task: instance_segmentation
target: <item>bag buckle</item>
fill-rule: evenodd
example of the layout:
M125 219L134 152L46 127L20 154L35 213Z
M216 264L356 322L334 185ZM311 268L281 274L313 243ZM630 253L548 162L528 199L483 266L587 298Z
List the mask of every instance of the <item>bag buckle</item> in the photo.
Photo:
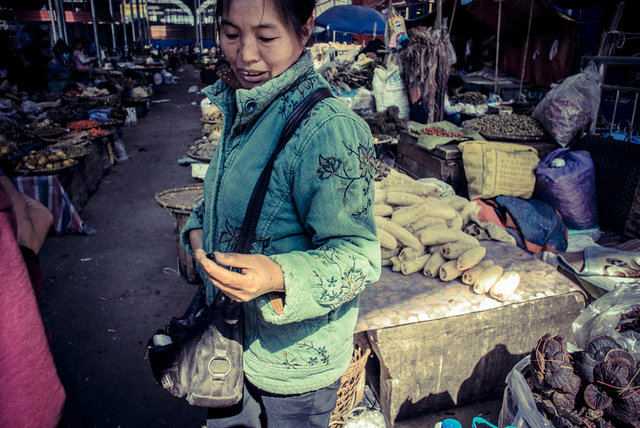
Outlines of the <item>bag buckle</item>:
M211 376L214 380L222 380L230 373L231 369L231 363L228 357L224 356L218 356L214 356L210 359L207 367L209 372ZM226 372L216 371L212 370L212 364L216 361L224 361L227 363L227 367Z

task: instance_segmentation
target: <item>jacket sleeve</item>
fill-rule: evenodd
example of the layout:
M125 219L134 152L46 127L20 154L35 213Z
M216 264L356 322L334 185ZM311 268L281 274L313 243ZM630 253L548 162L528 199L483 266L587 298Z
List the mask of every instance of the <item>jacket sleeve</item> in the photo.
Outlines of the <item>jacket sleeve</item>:
M266 296L259 297L256 302L266 321L276 324L285 324L321 316L353 299L369 284L376 281L380 274L380 248L373 217L375 158L371 135L368 126L361 120L346 113L338 113L317 125L309 134L303 136L291 169L292 195L301 222L307 233L312 237L313 249L306 251L297 251L269 256L282 268L285 285L285 306L281 315L275 314Z
M190 243L189 234L190 231L196 229L202 229L203 227L204 203L204 199L197 208L193 210L188 218L186 223L181 232L180 237L182 246L184 247L188 254L193 255L193 250Z

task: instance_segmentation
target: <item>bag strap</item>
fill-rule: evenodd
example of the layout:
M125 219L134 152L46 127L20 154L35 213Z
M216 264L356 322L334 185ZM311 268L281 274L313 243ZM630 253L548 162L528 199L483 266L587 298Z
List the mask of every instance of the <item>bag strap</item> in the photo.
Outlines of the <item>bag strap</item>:
M279 139L278 144L259 177L250 198L236 248L235 252L249 254L251 245L255 240L255 232L266 194L276 157L277 157L312 108L319 102L324 99L332 96L331 91L327 88L320 88L310 93L295 109L289 116L286 121ZM269 293L268 295L275 311L280 314L283 309L283 300L282 293Z

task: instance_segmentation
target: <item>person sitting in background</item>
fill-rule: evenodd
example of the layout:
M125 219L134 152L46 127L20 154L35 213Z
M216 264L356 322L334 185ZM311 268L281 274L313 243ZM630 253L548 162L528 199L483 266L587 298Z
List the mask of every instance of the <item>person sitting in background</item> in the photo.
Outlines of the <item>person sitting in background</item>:
M44 277L39 267L37 255L53 222L53 216L47 208L33 199L17 191L8 177L0 175L0 252L2 259L0 266L0 326L0 404L0 427L53 427L63 426L62 413L65 397L65 392L57 373L47 338L47 334L37 305L44 290Z
M451 104L451 99L459 94L461 89L463 88L464 83L461 77L457 75L450 75L447 84L447 91L445 95L444 108L445 115L443 119L457 125L461 124L461 113L464 113L464 104Z
M86 55L82 47L82 43L78 40L75 44L73 52L73 65L77 73L90 73L93 68L93 63L96 58Z

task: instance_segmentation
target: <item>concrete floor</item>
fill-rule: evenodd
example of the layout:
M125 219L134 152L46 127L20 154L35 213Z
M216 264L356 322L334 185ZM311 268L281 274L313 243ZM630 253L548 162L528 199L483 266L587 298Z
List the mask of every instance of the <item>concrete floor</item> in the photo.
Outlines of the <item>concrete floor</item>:
M43 318L53 331L53 353L67 396L65 415L71 428L200 427L206 412L169 395L155 383L145 358L146 340L172 316L180 314L196 289L176 274L175 219L156 203L154 197L157 192L195 182L188 167L180 167L177 162L201 133L200 93L188 93L189 86L200 85L197 70L186 66L177 85L157 87L153 100L170 99L170 102L153 104L149 114L139 119L137 127L125 128L125 143L130 159L117 164L103 179L98 189L81 212L82 219L97 232L93 235L72 235L48 238L40 254L42 266L49 283L43 306ZM501 402L492 401L474 406L428 415L417 420L398 422L396 426L405 428L430 427L448 417L455 417L467 428L474 416L480 416L496 424Z

